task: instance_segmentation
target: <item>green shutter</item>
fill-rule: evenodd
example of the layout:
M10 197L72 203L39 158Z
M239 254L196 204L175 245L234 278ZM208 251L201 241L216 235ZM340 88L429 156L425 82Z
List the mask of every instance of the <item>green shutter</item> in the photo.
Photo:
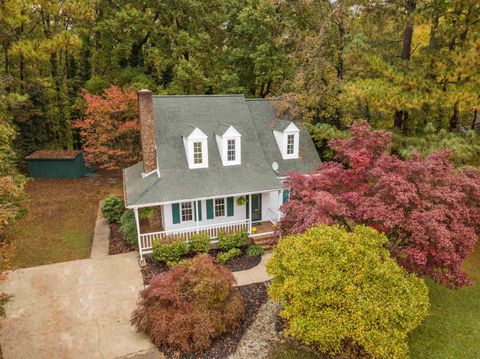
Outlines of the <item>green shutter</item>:
M232 197L228 197L227 200L227 216L231 217L232 216L234 215L234 198Z
M214 217L213 204L213 200L211 199L207 200L206 201L206 205L207 219L213 219Z
M172 214L173 224L177 224L180 223L180 212L179 203L176 203L172 204Z
M201 221L202 221L202 212L201 201L197 201L198 211L198 220Z
M284 204L288 201L289 197L289 191L288 189L284 189L283 192L283 204Z

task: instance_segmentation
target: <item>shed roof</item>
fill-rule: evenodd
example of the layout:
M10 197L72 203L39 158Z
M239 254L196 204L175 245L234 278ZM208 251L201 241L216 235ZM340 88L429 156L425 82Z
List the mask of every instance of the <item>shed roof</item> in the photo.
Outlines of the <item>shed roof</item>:
M76 150L51 149L46 149L42 150L38 150L34 151L25 157L27 159L74 159L83 152L82 151Z

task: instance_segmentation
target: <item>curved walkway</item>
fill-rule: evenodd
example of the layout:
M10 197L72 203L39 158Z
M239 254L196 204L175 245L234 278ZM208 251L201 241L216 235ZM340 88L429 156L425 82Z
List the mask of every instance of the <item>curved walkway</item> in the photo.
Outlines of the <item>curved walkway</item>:
M271 280L273 278L266 272L266 264L271 257L273 252L268 252L263 255L260 263L256 266L250 269L241 271L233 272L233 274L237 283L237 286L241 286L250 284L259 283Z

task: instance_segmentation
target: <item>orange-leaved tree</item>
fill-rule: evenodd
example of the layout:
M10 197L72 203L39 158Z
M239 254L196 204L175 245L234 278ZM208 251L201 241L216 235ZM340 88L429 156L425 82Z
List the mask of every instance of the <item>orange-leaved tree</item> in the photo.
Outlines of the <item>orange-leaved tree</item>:
M89 164L94 164L101 168L109 169L122 168L137 162L141 159L140 137L137 100L135 91L129 88L122 88L112 85L99 96L84 91L82 95L85 105L83 118L74 121L73 127L79 129L83 142L83 148L85 160Z

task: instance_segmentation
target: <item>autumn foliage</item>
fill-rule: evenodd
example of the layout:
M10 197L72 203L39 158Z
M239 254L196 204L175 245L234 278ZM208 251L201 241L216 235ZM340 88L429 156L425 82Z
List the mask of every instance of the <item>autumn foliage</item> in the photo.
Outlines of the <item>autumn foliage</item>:
M151 338L154 344L158 346L165 346L185 352L193 352L203 350L209 347L214 338L237 327L242 319L244 311L243 301L237 288L233 286L234 282L233 275L225 267L216 265L211 257L205 254L200 254L193 259L190 264L180 265L174 267L169 271L160 274L153 279L149 287L141 292L137 309L133 312L131 321L139 331L147 333Z
M84 91L82 96L86 105L84 118L74 121L73 126L79 129L81 136L84 141L83 148L86 163L92 163L100 167L108 169L122 168L135 163L139 161L141 157L138 109L136 93L132 90L127 88L123 89L117 86L111 86L105 90L101 96L94 95Z
M425 318L428 308L428 291L424 281L399 266L384 247L387 238L368 226L357 226L348 231L338 226L317 225L300 234L284 237L274 250L273 256L267 265L267 270L274 278L269 289L270 296L282 305L281 317L286 320L285 334L293 337L326 353L337 354L347 352L360 354L366 352L370 356L356 355L349 356L356 358L370 357L375 358L408 358L407 335Z
M350 138L331 140L330 147L335 151L337 162L326 162L311 177L292 173L287 184L290 188L290 200L281 208L285 214L279 227L284 234L299 233L318 223L328 224L353 222L368 225L387 235L389 250L404 267L421 275L426 275L441 283L457 286L468 284L469 280L460 265L473 248L480 230L480 172L471 168L457 168L448 160L448 151L435 152L427 157L414 153L406 160L401 160L387 152L392 137L387 131L372 131L367 123L352 125Z

